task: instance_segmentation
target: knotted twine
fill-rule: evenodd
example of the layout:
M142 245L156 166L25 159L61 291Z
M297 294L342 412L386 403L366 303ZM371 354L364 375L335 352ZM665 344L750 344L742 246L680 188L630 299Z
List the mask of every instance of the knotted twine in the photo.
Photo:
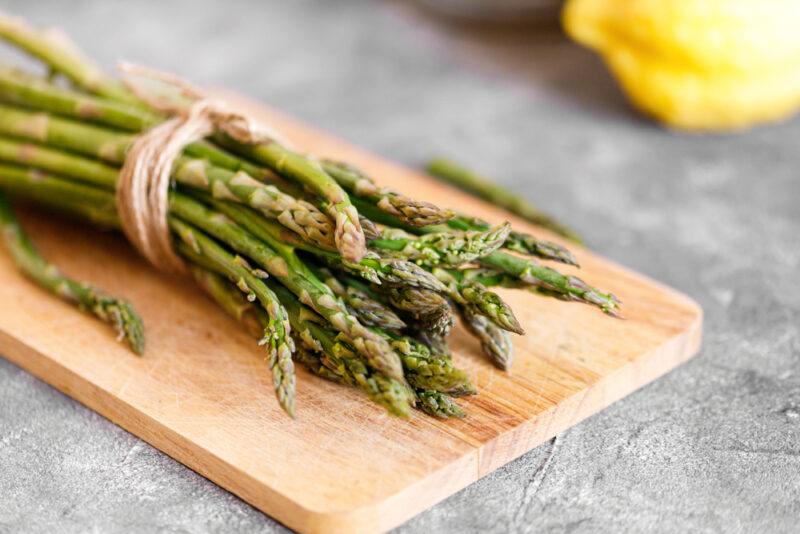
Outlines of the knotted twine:
M124 83L138 98L157 111L172 117L138 136L130 147L119 175L116 191L116 204L124 233L137 250L155 267L168 272L184 272L186 266L173 248L168 220L170 177L175 160L186 145L204 138L215 132L222 132L239 143L251 145L281 140L281 136L271 127L240 111L231 109L226 103L209 97L201 90L175 75L128 63L121 63L118 67ZM162 84L169 89L169 94L158 94L140 84L143 79Z

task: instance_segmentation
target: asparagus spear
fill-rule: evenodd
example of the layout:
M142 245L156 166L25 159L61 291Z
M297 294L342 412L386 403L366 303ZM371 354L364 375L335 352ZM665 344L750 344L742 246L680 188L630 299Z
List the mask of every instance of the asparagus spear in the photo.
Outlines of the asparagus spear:
M358 261L366 250L364 237L357 211L347 195L335 181L323 171L319 163L292 151L274 142L265 143L255 146L242 146L229 139L220 138L224 142L274 170L293 179L330 202L330 215L334 218L336 225L335 239L337 247L345 258L351 261ZM74 50L65 50L62 43L54 42L43 34L25 26L21 21L4 17L0 22L0 37L4 38L35 55L56 70L64 73L76 83L90 91L112 99L138 104L137 99L117 81L105 75Z
M124 339L135 353L140 355L144 353L145 341L142 321L133 308L127 301L113 297L101 290L87 284L73 280L62 274L56 266L49 263L40 255L24 231L7 200L0 193L0 224L5 244L19 269L26 275L42 287L65 300L90 313L102 321L111 324L117 333L120 340Z
M119 228L119 219L117 215L114 195L107 191L90 186L78 183L45 173L37 169L30 169L17 166L0 164L0 189L12 194L46 205L53 209L75 215L103 227L112 228Z
M344 284L330 271L324 268L317 268L316 274L338 297L342 299L352 313L358 317L364 325L389 330L399 330L405 328L406 324L387 306L377 300L365 289L352 283Z
M472 280L466 279L463 271L439 269L434 269L434 274L449 287L449 296L459 305L470 308L492 320L496 325L505 330L523 335L524 331L515 316L512 309L495 293L490 291L481 283L473 278Z
M480 259L479 263L487 267L512 275L521 281L531 285L541 287L568 300L578 301L594 305L600 308L603 312L615 317L619 315L619 306L620 302L612 293L605 293L590 286L577 277L564 275L553 269L540 265L532 260L517 257L501 251L497 251Z
M382 290L389 303L409 318L411 323L416 329L428 331L445 337L454 325L454 319L448 301L441 294L428 290L409 287L393 287Z
M496 325L486 317L476 312L472 307L459 307L459 311L466 327L473 335L479 339L483 351L497 367L503 370L510 369L513 359L513 346L507 332Z
M462 418L466 415L461 408L451 396L437 391L425 390L416 390L417 407L426 413L435 417L443 419L454 418Z
M239 288L233 285L222 276L213 271L203 268L196 264L190 264L189 269L198 285L230 316L242 324L253 337L259 339L263 336L265 321L262 310L246 299Z
M414 388L442 392L442 393L459 392L474 389L466 374L454 366L449 358L432 354L427 346L409 337L388 333L382 333L401 356L408 381Z
M432 175L520 216L533 223L548 229L577 243L581 243L580 237L572 230L557 221L531 204L523 198L447 159L439 158L429 162L426 167L428 172Z
M403 379L401 362L386 342L361 324L358 319L349 313L346 307L330 290L326 285L316 278L295 253L292 247L272 239L268 236L253 235L249 228L240 226L221 213L213 211L184 195L173 193L170 197L170 213L201 229L224 242L240 253L252 259L276 278L335 327L374 368L399 381Z
M368 253L358 262L349 262L337 254L317 247L297 239L269 221L256 216L252 211L240 206L224 202L212 201L214 208L228 216L260 239L272 243L279 243L308 252L325 261L377 283L390 286L405 285L441 291L446 288L437 278L427 271L412 263L402 259L384 258Z
M8 137L0 135L0 161L3 161L20 165L29 165L41 169L53 172L81 181L109 189L113 189L116 182L118 172L115 168L103 163L31 143L24 143Z
M539 239L529 234L511 230L502 247L509 250L571 265L577 266L577 262L573 254L566 248L556 243ZM448 220L446 224L449 228L460 231L477 230L485 231L491 228L490 224L481 218L459 214ZM424 232L442 231L441 226L432 226L420 230Z
M116 101L93 97L56 86L40 78L5 67L0 66L0 98L12 103L40 108L47 111L83 120L88 119L104 125L135 131L139 131L158 124L162 119L158 116ZM302 191L284 180L271 170L251 164L206 142L200 141L187 146L184 153L206 160L215 166L236 172L242 171L255 178L278 186L281 191L298 198L303 196ZM420 224L425 218L433 224L433 212L438 208L423 202L417 202L387 191L373 198L373 202L380 203L384 196L391 197L393 203L401 207L406 206L405 212L411 216L415 214ZM369 220L359 217L365 237L376 237L375 227ZM316 201L320 205L330 209L330 201ZM438 220L445 220L449 213L442 212Z
M448 232L426 234L416 238L399 229L387 229L382 232L382 239L370 241L370 247L414 262L420 265L430 267L443 266L454 267L474 261L493 252L502 246L510 230L510 226L507 222L494 228L484 231Z
M327 201L329 208L328 213L334 220L336 224L335 240L338 249L344 258L350 261L359 261L366 251L366 242L361 225L358 212L347 194L336 181L325 172L319 162L289 149L273 141L251 146L241 145L221 134L214 138L224 146L295 181L310 191Z
M328 160L323 160L322 165L324 170L351 194L375 204L379 209L396 217L403 222L411 226L418 227L442 223L454 215L452 211L442 209L430 203L416 200L386 188L379 187L366 175L358 169L345 163Z
M312 243L324 248L333 248L333 228L329 219L312 205L282 192L274 186L258 182L243 171L234 172L211 164L205 160L182 156L177 159L172 176L178 182L200 190L208 191L218 198L231 199L254 208L265 216L276 220ZM10 135L52 145L120 164L133 140L132 136L43 114L0 106L0 132ZM111 177L112 168L96 162L90 162L81 156L65 154L51 149L16 143L16 149L9 138L2 138L7 148L0 155L7 161L32 165L108 187L113 189L116 179Z
M65 116L82 121L88 120L97 124L135 132L142 131L160 123L163 119L144 108L127 105L123 102L101 98L58 86L46 80L6 67L0 67L0 100ZM295 196L300 196L286 189L294 188L271 170L250 163L221 149L204 140L188 144L183 153L197 158L206 159L215 165L235 172L242 171L257 179L280 185L281 190ZM300 191L295 186L295 193ZM27 83L29 79L34 83Z
M24 50L43 61L56 71L62 73L80 86L93 93L134 105L139 105L138 100L118 80L105 76L95 64L83 56L67 38L53 31L38 31L27 25L24 20L6 15L0 13L0 37Z
M289 415L294 417L295 409L295 375L291 357L295 347L290 335L291 329L286 311L275 294L264 282L267 274L257 269L252 269L243 258L231 254L204 233L175 217L171 217L169 222L172 229L181 239L177 247L180 253L196 263L207 264L233 281L251 302L258 300L267 314L263 330L263 336L259 344L266 346L275 392L280 404Z
M320 361L328 360L326 366L349 383L362 389L375 402L385 407L392 415L407 416L409 412L409 406L413 403L403 382L395 380L367 367L355 354L352 349L340 340L334 331L322 324L324 320L303 305L294 293L281 285L268 281L285 306L295 331L299 333L309 349L323 353Z
M290 150L273 141L255 146L243 146L230 139L221 138L225 144L243 152L254 160L298 182L330 203L330 214L336 222L335 242L343 257L351 261L359 261L366 250L366 244L357 211L344 191L322 168L318 162ZM138 104L138 100L119 82L105 75L89 61L73 49L66 49L63 45L28 27L21 21L4 16L0 22L0 36L34 55L56 70L65 74L77 84L91 92L119 101Z
M59 87L41 78L4 65L0 65L0 98L4 101L25 106L35 105L51 112L131 131L140 131L158 124L163 118L140 107L108 99L95 97Z

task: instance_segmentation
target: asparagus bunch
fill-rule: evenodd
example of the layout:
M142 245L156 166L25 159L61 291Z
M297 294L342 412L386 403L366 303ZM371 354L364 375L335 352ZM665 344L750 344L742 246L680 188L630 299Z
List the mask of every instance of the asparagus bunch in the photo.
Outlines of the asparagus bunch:
M350 164L306 156L276 141L245 146L221 132L186 146L174 164L168 204L168 220L176 250L201 289L263 345L279 403L289 415L295 414L295 361L320 377L354 386L393 415L407 416L412 406L438 418L463 417L456 398L476 393L466 374L455 366L445 343L458 314L494 364L508 370L513 356L509 333L524 333L513 312L492 287L529 289L546 296L592 304L614 316L620 304L614 296L539 263L536 259L578 265L573 255L562 246L513 230L508 223L497 225L389 190ZM0 37L43 61L52 73L66 77L69 86L0 65L0 191L111 228L120 228L114 193L120 168L136 136L166 119L164 112L149 107L117 80L106 75L76 51L16 19L0 16ZM0 223L9 249L17 265L39 284L112 324L137 353L143 350L142 324L128 304L66 277L38 255L9 208L0 197Z

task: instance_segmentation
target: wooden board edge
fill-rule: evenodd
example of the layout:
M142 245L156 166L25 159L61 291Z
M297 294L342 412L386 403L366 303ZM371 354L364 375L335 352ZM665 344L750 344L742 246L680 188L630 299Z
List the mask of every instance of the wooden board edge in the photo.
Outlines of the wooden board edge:
M4 358L123 429L154 447L200 475L239 497L272 518L295 530L312 533L369 533L386 531L402 523L471 483L477 479L478 455L476 450L471 450L453 462L382 501L347 510L316 510L305 508L293 500L265 486L251 476L226 462L207 450L197 450L198 446L109 392L101 388L4 331L0 330L0 351Z
M294 528L301 528L302 522L297 519L312 516L316 513L306 509L293 500L280 493L265 487L259 481L221 459L206 449L196 450L198 446L109 392L101 388L4 331L0 330L0 351L3 357L57 390L102 416L110 422L139 438L202 476L236 495L275 519ZM220 476L211 473L225 474Z
M393 517L389 520L381 522L381 531L389 530L412 518L462 489L514 460L550 439L673 370L699 353L702 342L703 312L697 302L674 290L670 291L681 296L690 304L695 314L695 318L687 329L667 340L660 346L606 376L590 387L564 401L553 409L503 434L475 449L478 454L478 463L473 478L458 487L452 486L436 495L427 495L424 508L414 507L416 486L409 487L387 499L382 507L388 516L399 508L406 511L401 517ZM622 382L628 386L608 394L607 384ZM594 395L599 395L602 399L594 403L585 400ZM673 355L667 360L665 355ZM591 409L583 408L592 405Z
M673 370L699 353L702 341L703 312L697 305L697 314L690 327L652 350L603 377L594 384L566 399L553 408L484 444L480 449L479 478L492 472L575 425L581 422ZM609 384L614 384L614 389L609 388ZM626 384L622 388L617 384Z
M681 298L692 310L694 318L688 327L648 353L622 366L585 390L566 400L553 409L503 434L479 447L473 449L477 456L466 455L422 480L405 488L379 503L351 510L310 512L309 532L384 532L398 526L501 467L514 460L550 439L673 370L698 354L702 342L703 312L697 303L684 294L671 289L671 293ZM607 385L621 382L627 385L609 393ZM600 400L586 403L586 399L599 394ZM492 451L502 451L501 455Z

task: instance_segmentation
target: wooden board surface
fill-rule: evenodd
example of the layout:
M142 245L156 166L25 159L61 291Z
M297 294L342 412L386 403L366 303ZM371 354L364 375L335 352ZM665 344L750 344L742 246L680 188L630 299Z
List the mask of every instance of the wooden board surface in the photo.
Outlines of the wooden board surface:
M541 298L522 291L500 291L516 312L528 335L515 338L516 359L511 373L498 372L484 360L475 341L459 327L450 338L457 364L468 372L480 394L463 401L468 418L444 422L416 413L410 421L393 419L354 390L335 385L298 371L298 419L289 420L276 405L261 352L244 332L186 281L160 274L140 260L120 237L32 212L24 219L43 252L69 273L130 299L145 319L149 345L144 359L135 357L113 337L108 328L41 291L18 274L5 254L0 254L0 354L294 529L310 532L379 532L397 525L687 360L699 349L703 311L687 297L579 248L575 251L582 265L580 275L592 284L613 291L623 300L625 320L612 320L591 307ZM388 186L497 221L509 219L520 229L546 234L486 204L278 114L259 109L298 146L319 155L339 158L357 164Z

